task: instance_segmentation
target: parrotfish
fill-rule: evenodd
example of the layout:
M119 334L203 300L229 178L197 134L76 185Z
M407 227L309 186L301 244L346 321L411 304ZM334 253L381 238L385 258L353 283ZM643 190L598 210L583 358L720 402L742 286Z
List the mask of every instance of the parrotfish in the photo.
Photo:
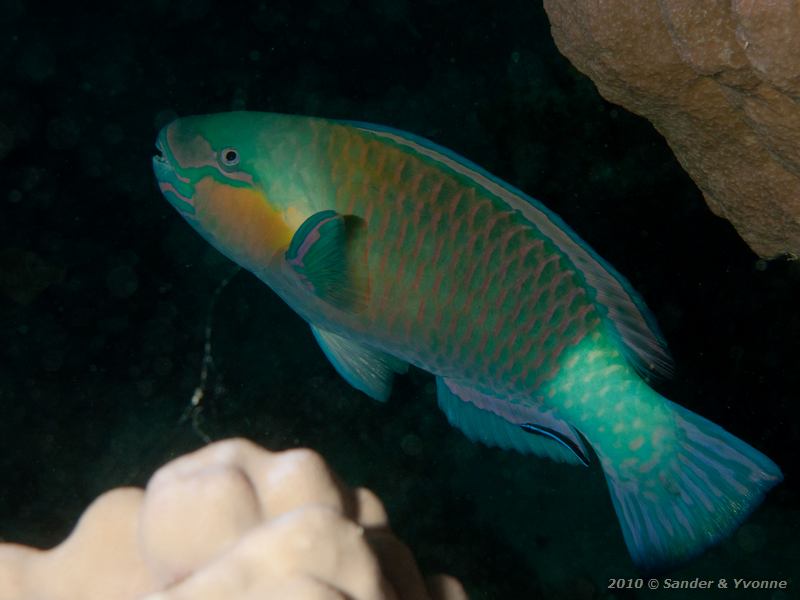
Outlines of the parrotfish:
M664 568L689 559L733 532L783 476L772 460L715 424L658 394L648 383L671 370L671 358L651 313L626 279L596 253L556 215L535 200L466 159L426 139L390 128L365 123L266 113L234 112L179 118L160 130L153 165L161 192L193 228L223 254L255 274L307 321L324 353L344 380L373 399L388 400L394 376L414 365L436 376L437 401L450 423L473 440L578 465L599 461L633 562L645 569Z

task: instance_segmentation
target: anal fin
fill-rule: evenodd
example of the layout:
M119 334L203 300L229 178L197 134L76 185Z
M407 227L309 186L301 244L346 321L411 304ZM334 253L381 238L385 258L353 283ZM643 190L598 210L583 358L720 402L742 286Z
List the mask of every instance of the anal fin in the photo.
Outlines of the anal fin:
M437 393L439 405L452 425L458 428L473 441L478 441L490 446L516 450L523 453L530 453L571 464L589 465L589 453L579 433L573 427L550 411L514 404L501 398L495 398L453 381L437 377Z

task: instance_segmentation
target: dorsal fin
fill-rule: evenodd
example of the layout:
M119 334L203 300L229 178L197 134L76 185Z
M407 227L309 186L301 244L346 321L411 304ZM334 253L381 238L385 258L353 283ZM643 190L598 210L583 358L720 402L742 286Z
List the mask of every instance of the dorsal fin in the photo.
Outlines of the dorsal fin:
M628 361L644 377L652 375L669 376L672 370L672 360L663 337L643 300L626 279L592 249L559 217L535 199L487 172L479 166L451 151L416 135L382 126L358 122L341 122L399 145L435 162L460 177L474 183L519 212L568 257L594 294L593 300L603 314L605 323L609 330L618 340Z

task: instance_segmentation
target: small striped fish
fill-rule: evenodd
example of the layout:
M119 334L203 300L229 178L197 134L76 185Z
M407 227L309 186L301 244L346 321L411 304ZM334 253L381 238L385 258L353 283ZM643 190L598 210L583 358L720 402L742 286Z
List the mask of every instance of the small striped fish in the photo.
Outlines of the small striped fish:
M603 469L627 546L635 562L645 568L659 568L687 560L734 530L783 476L771 460L713 423L665 399L646 384L651 375L669 373L670 356L650 314L629 283L555 215L533 199L456 154L414 135L375 125L264 113L237 112L177 119L159 133L153 166L163 195L209 243L264 281L309 323L324 353L348 383L379 401L388 399L394 375L414 365L436 376L439 405L451 423L475 441L576 464L590 464L592 447Z

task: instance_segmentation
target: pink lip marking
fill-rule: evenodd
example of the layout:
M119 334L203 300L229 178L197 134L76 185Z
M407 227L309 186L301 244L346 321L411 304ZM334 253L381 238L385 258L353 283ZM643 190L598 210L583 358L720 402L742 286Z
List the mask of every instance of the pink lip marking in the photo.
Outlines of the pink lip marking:
M171 193L191 206L196 207L192 199L192 198L182 195L174 186L174 185L168 182L160 182L159 185L160 190L164 193L170 192Z

